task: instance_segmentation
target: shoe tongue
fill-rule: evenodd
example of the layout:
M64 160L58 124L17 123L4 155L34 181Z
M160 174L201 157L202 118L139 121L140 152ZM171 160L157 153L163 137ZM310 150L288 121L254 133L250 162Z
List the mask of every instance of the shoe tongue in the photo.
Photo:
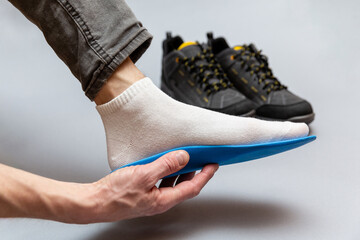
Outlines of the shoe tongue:
M223 50L216 55L221 58L224 57L231 55L235 55L237 52L238 51L234 50L234 48L227 48Z
M187 57L193 57L197 55L198 53L202 51L202 50L199 44L195 42L185 42L181 44L178 49L180 51Z
M225 39L222 37L217 38L212 40L209 40L209 44L211 45L213 53L216 55L221 52L229 48L229 46Z

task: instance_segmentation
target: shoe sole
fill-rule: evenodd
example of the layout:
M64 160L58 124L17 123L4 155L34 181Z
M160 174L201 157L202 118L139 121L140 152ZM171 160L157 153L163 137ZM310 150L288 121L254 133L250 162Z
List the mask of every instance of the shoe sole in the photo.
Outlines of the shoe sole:
M169 96L173 98L174 99L176 99L175 96L174 92L171 90L162 82L161 85L160 89ZM256 110L254 109L250 111L241 115L239 115L237 116L244 117L254 117L256 112ZM215 111L215 110L208 109L208 110Z
M260 116L255 114L255 117L259 119L273 121L285 121L298 122L302 122L308 124L309 124L313 121L315 117L315 113L311 113L311 114L304 115L292 117L293 118L284 119L280 119L264 117Z
M204 146L205 145L197 146L188 146L171 149L169 150L132 163L111 171L113 172L119 169L131 166L142 165L150 163L156 160L165 154L177 150L184 150L188 152L190 156L190 161L184 168L179 171L166 177L170 177L195 171L202 169L205 165L215 163L221 166L226 165L239 163L262 158L276 154L296 148L316 140L316 136L306 136L308 137L296 138L298 139L285 140L274 142L263 143L247 145L226 145Z
M254 117L256 113L256 110L252 110L249 112L238 116L243 117Z

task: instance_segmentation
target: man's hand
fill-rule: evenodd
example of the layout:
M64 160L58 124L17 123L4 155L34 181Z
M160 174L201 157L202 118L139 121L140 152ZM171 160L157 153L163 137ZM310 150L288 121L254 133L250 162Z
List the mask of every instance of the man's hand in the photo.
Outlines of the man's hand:
M164 179L158 188L154 185L162 178L178 171L184 167L189 162L189 156L187 152L183 151L175 151L165 155L150 164L128 167L118 170L93 184L96 193L96 207L92 213L88 217L87 221L93 222L114 221L118 220L158 214L166 211L182 201L195 197L212 177L218 168L217 164L206 165L199 174L191 173L180 175L174 187L176 177Z
M184 167L189 161L189 155L184 151L175 151L167 154L147 165L128 167L118 170L98 181L90 184L82 184L57 181L39 176L0 164L0 217L26 217L48 219L70 223L85 223L113 221L157 214L164 212L182 201L196 196L218 169L218 165L212 164L205 166L199 174L190 173L179 176L176 183L176 177L164 179L158 188L154 185L162 178L178 171Z

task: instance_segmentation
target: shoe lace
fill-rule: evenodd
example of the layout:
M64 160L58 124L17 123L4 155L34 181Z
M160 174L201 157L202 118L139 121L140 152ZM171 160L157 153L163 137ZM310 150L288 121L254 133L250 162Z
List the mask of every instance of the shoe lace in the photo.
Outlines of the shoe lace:
M269 66L268 59L266 55L262 54L262 50L257 50L253 44L248 45L242 45L238 53L232 56L231 58L240 61L242 67L244 67L246 71L250 73L250 75L256 75L256 79L259 85L263 84L263 89L266 89L268 95L272 91L276 91L288 88L284 85L282 85L278 79L274 76L272 70Z
M202 51L193 57L187 58L189 57L179 58L175 61L181 62L194 77L198 85L199 85L206 91L207 95L232 87L234 86L227 77L226 73L222 69L220 64L216 60L214 55L212 52L210 47L206 48L202 47Z

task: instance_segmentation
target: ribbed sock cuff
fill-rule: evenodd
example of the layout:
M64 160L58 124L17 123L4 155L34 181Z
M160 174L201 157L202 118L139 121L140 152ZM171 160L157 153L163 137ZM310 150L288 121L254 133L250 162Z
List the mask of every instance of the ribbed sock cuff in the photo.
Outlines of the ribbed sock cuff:
M103 116L113 113L127 103L138 94L152 86L155 86L152 82L150 78L146 77L138 81L133 84L117 97L106 103L98 106L96 106L96 108L100 115Z

